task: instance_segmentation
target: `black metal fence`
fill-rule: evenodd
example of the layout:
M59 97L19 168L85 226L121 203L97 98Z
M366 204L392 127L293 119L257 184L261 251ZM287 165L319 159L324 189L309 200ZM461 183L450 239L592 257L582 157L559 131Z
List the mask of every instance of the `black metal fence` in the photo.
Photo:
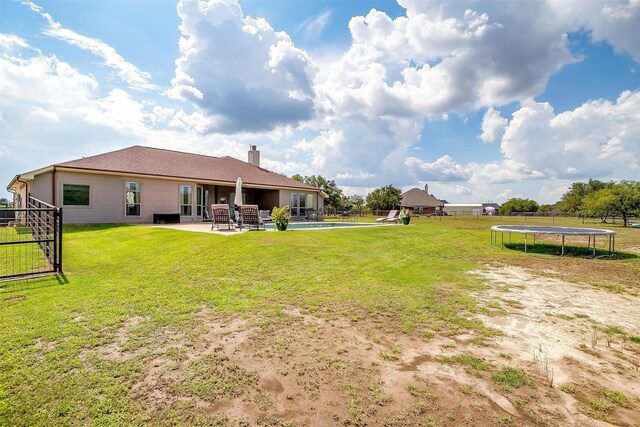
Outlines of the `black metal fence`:
M62 209L51 205L29 196L26 208L12 208L0 209L0 280L18 278L51 273L62 273L62 226L63 222Z

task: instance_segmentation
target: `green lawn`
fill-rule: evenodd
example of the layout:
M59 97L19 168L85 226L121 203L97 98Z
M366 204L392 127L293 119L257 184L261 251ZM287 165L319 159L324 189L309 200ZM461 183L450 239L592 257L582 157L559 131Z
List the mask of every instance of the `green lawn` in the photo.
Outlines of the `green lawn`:
M613 282L624 291L637 292L640 262L630 249L640 247L640 231L618 228L617 250L630 251L615 259L589 259L585 256L559 258L551 254L524 254L521 250L490 248L488 227L493 224L520 222L498 218L456 219L413 218L411 226L319 231L251 232L236 236L184 232L140 226L66 226L64 237L64 276L0 283L0 425L133 424L149 421L150 414L133 399L130 388L143 371L144 355L124 361L111 361L82 356L89 350L113 342L122 323L137 315L150 319L135 329L131 348L148 346L162 327L188 331L203 308L222 313L259 317L266 322L280 315L285 308L295 307L320 317L345 317L356 321L363 318L384 320L384 330L420 337L431 334L451 335L473 330L488 337L495 333L472 318L472 314L486 308L477 306L469 292L484 288L481 280L464 272L497 263L524 265L536 262L570 272L593 269L592 284L607 286Z

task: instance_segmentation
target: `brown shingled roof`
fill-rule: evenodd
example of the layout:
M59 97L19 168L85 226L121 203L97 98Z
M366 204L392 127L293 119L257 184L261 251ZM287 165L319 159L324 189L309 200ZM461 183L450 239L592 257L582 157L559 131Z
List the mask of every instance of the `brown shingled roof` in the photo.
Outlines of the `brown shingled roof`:
M245 185L261 185L265 186L293 188L319 191L315 187L296 181L292 179L231 157L216 157L162 149L139 146L133 146L123 149L57 164L54 166L69 168L110 172L128 174L135 174L161 176L199 181L216 181L228 183L234 185L239 175Z
M409 207L428 207L443 206L443 202L439 200L432 195L426 193L425 191L418 188L413 188L402 194L402 200L401 205Z

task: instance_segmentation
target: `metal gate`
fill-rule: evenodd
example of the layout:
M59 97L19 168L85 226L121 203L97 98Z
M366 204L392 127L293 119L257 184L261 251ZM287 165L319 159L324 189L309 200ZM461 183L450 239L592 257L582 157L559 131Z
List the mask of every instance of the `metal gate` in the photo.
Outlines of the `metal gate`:
M29 196L26 208L16 208L0 209L0 279L20 278L44 274L62 273L62 209L51 205Z

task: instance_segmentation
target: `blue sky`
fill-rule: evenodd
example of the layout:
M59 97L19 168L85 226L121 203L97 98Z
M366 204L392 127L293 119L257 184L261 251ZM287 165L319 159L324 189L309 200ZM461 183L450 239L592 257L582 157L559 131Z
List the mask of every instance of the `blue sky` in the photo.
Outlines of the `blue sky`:
M391 184L406 189L428 183L431 193L452 202L504 201L512 197L529 197L543 203L555 202L572 182L592 178L607 180L640 178L640 3L628 1L541 0L528 2L466 1L258 1L119 1L1 1L0 11L0 179L6 186L14 175L54 163L137 144L245 159L248 146L255 143L262 152L262 166L286 174L320 174L336 181L349 194L365 194L377 186Z

